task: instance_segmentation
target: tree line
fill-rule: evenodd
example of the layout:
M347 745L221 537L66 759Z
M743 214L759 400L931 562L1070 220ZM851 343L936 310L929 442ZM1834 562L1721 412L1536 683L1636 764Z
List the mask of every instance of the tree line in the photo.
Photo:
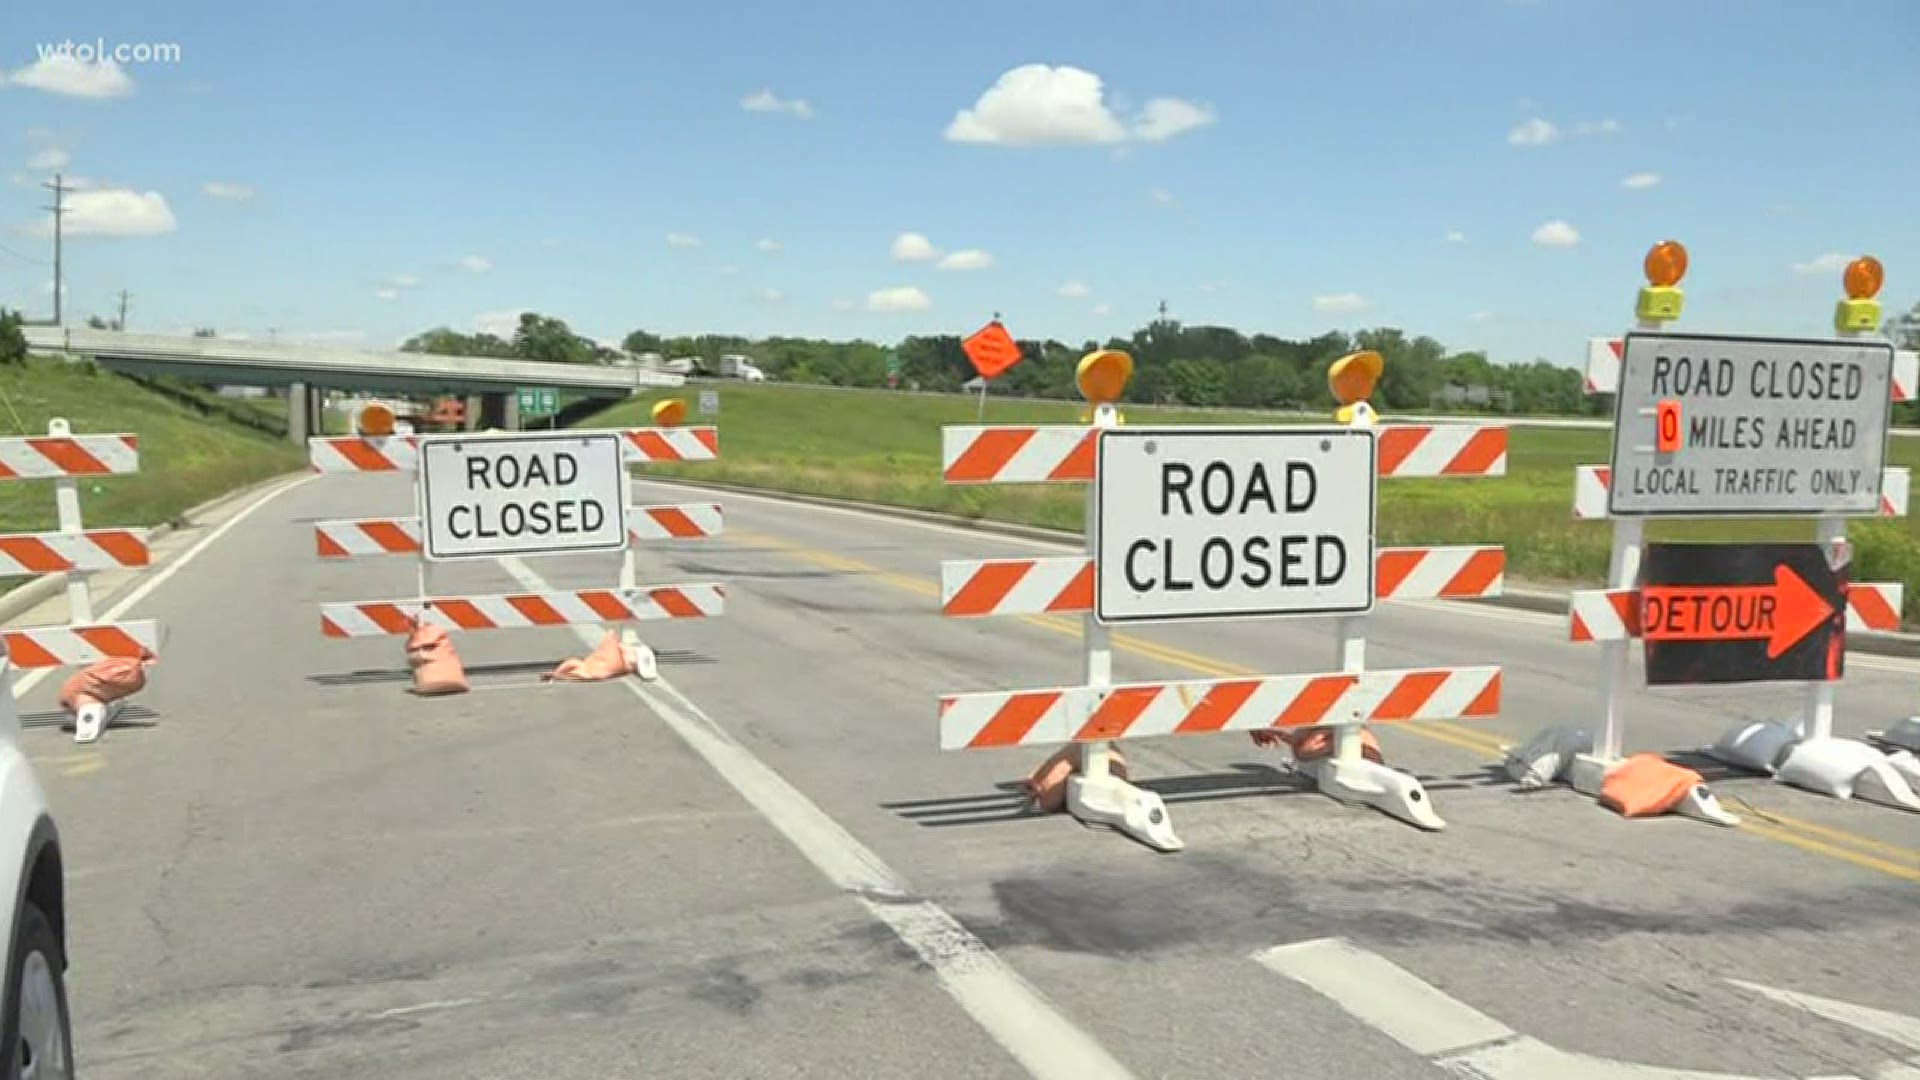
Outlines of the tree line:
M1024 359L991 384L998 395L1075 399L1074 371L1080 356L1099 347L1125 349L1134 358L1135 372L1124 397L1128 402L1213 407L1322 410L1332 406L1326 371L1337 357L1362 348L1380 352L1386 364L1373 404L1392 411L1461 409L1519 415L1608 415L1611 398L1584 394L1582 372L1540 359L1525 364L1496 364L1479 351L1449 352L1437 339L1392 328L1327 333L1303 341L1215 326L1189 326L1165 317L1151 321L1126 338L1068 343L1052 339L1018 341ZM465 334L443 327L417 334L402 346L406 351L604 364L627 354L657 353L665 357L748 355L775 381L855 387L885 387L892 370L902 388L956 392L976 376L956 335L915 335L891 346L866 340L839 341L779 336L758 339L728 335L664 336L636 328L615 351L577 334L558 318L530 312L522 314L510 340L488 333ZM1920 345L1920 304L1888 320L1887 333L1906 349ZM1920 421L1920 406L1899 406L1897 423Z

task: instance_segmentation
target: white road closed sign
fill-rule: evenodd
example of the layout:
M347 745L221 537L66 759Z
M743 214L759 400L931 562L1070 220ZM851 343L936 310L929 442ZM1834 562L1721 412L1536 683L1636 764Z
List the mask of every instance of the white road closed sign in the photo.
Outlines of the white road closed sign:
M1362 613L1373 607L1375 439L1368 428L1114 428L1101 433L1097 454L1094 537L1095 616L1102 623Z
M1879 512L1890 405L1893 349L1888 342L1860 340L1787 340L1631 332L1626 336L1618 389L1609 509L1616 516L1713 516L1738 514L1872 516Z
M425 556L434 561L489 557L620 550L626 543L622 479L624 466L619 434L566 436L461 436L423 440L420 451L420 477Z

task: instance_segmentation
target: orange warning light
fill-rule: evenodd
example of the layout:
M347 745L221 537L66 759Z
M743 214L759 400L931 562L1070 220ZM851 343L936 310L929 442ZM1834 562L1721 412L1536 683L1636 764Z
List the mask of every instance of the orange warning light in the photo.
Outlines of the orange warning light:
M1663 288L1677 286L1684 276L1688 267L1688 255L1684 246L1676 240L1663 240L1650 248L1645 257L1643 267L1646 278L1650 285Z
M651 412L652 420L657 426L668 427L677 426L683 422L686 414L686 405L683 399L671 398L654 403Z
M1133 365L1130 355L1121 350L1100 350L1086 354L1076 367L1076 382L1085 399L1094 404L1112 403L1119 398L1132 374Z
M1680 405L1677 400L1669 399L1658 402L1656 409L1656 451L1663 454L1677 452L1682 446Z
M386 437L393 434L395 425L395 413L387 405L375 402L367 405L360 410L356 417L355 426L360 435L370 437Z
M1850 262L1844 270L1843 283L1848 298L1856 300L1870 299L1876 296L1881 289L1884 281L1884 268L1878 259L1870 255L1864 255Z

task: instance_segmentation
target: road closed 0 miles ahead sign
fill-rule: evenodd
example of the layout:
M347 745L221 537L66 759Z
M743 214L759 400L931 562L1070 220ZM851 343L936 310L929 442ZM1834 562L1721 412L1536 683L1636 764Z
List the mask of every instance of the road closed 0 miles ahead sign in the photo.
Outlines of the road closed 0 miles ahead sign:
M626 543L622 479L624 466L618 433L565 436L460 436L422 441L420 479L426 558L433 560L620 550Z
M1097 451L1094 536L1095 616L1102 623L1362 613L1371 608L1374 596L1375 433L1364 428L1135 428L1102 430Z

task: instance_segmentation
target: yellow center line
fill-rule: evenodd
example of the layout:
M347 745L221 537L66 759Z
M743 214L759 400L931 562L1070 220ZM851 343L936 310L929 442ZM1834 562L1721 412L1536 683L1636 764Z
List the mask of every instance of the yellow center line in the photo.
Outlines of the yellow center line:
M1841 829L1818 825L1743 804L1752 816L1743 820L1741 828L1750 834L1910 881L1920 882L1920 867L1909 868L1901 863L1909 860L1920 862L1920 850L1905 848ZM732 538L774 548L823 568L869 577L919 595L938 597L938 585L929 579L896 573L856 560L755 533L735 532ZM1113 634L1109 640L1117 650L1166 663L1199 674L1218 677L1258 677L1265 672L1125 634ZM1471 753L1489 755L1498 761L1505 749L1496 735L1447 721L1427 721L1391 727ZM1020 615L1022 622L1065 636L1079 638L1083 629L1078 621L1056 615ZM1866 852L1878 852L1893 858L1882 858Z

